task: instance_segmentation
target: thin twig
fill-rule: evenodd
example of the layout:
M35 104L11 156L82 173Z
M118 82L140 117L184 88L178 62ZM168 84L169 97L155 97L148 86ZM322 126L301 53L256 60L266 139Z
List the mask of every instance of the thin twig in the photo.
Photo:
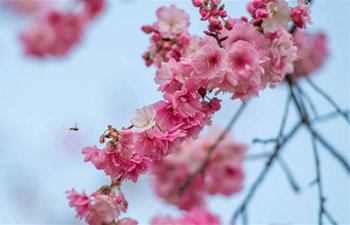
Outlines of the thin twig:
M350 124L350 120L349 115L346 111L343 111L333 99L324 91L318 86L310 79L306 77L307 78L305 78L309 85L318 93L331 104L340 115Z
M227 134L238 119L243 111L247 104L248 103L242 103L242 104L238 110L234 115L227 126L214 143L209 149L204 160L202 161L200 165L192 175L188 177L188 178L180 187L180 194L182 195L184 192L193 181L195 177L199 174L200 174L204 175L205 169L210 159L210 158L214 151Z
M259 175L249 190L248 193L241 204L238 208L234 213L231 221L232 225L237 219L239 215L243 213L246 209L247 206L254 195L258 188L261 184L265 177L268 173L276 157L277 157L281 150L297 132L301 126L302 122L298 122L285 137L283 140L276 142L276 145L273 151L273 154L271 154L264 168Z
M334 112L327 113L323 115L320 115L312 119L311 123L318 122L323 122L333 119L338 116L341 116L338 111L334 111ZM345 112L348 116L349 114L349 110L344 110L344 114Z
M320 225L324 224L323 223L324 204L325 200L323 193L322 179L321 175L320 166L320 160L316 142L316 138L314 134L311 134L311 135L313 150L314 157L316 170L316 181L318 188L319 204L318 223Z
M300 190L300 188L295 178L286 162L279 156L277 159L277 161L281 167L287 178L293 190L298 193Z

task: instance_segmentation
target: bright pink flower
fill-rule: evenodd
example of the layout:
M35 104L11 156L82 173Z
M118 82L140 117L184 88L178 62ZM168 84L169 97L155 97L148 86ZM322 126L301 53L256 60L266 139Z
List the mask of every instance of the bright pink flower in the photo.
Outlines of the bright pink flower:
M85 154L85 162L91 161L96 168L97 169L102 170L113 179L121 178L123 180L131 179L134 182L136 182L139 176L147 171L149 162L148 158L143 156L136 153L131 154L126 156L122 154L118 148L112 146L108 146L100 151L97 147L88 147L83 149L83 154Z
M311 24L312 24L312 21L310 17L310 4L306 4L305 5L304 0L298 0L298 6L294 8L291 9L291 15L290 15L294 23L297 27L305 29L306 27L306 23Z
M119 131L118 138L118 143L116 147L122 157L126 158L130 158L133 154L134 150L133 142L134 134L131 129L123 129Z
M186 83L182 86L181 90L176 91L171 94L165 94L164 98L170 102L173 106L175 110L179 113L181 117L185 118L190 117L194 117L197 112L199 111L200 107L200 95L196 92L199 88L194 79L193 79L186 81Z
M149 157L154 160L158 160L167 155L171 153L173 150L186 135L186 134L183 130L179 129L179 126L177 126L172 129L168 131L161 131L157 128L140 133L136 134L135 139L136 137L135 146L138 153Z
M65 192L68 194L67 198L69 201L69 206L71 207L75 207L77 213L76 216L77 217L81 219L85 217L87 214L89 210L91 204L90 199L87 195L83 193L83 194L78 193L75 189L73 189L70 191Z
M117 207L116 203L112 197L104 195L99 195L94 197L94 199L90 208L86 216L86 222L90 225L101 225L110 223L116 219L119 215L120 213Z
M161 35L165 38L173 38L182 33L186 31L189 25L189 17L187 13L183 10L179 9L174 5L169 6L171 7L162 7L157 10L157 14L158 22L154 24L155 29L159 31Z
M210 37L207 40L206 44L204 44L202 48L192 54L189 59L193 68L196 73L193 77L205 80L209 80L217 78L221 79L226 69L226 63L227 55L226 51L217 44L214 38Z

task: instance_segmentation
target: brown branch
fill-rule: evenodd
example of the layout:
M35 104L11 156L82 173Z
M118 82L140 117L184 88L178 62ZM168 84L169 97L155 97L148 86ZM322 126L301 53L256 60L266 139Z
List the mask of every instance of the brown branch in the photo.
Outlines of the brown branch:
M238 110L233 116L229 123L221 134L211 147L209 149L204 159L194 173L191 174L188 178L180 187L180 194L182 195L193 181L196 176L200 174L204 175L206 167L214 151L224 138L238 119L243 111L247 104L248 103L242 103L242 104Z
M350 120L348 112L341 109L335 101L324 91L310 79L306 77L307 78L305 78L308 84L318 93L331 104L340 115L350 124Z

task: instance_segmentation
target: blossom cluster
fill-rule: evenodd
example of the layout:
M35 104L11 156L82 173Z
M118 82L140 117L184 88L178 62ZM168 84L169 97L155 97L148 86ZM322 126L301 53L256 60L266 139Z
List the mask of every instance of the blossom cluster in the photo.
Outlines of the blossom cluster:
M228 196L238 192L242 189L244 175L242 165L246 149L245 145L234 142L228 135L222 140L215 150L209 161L206 163L204 175L200 174L193 178L192 182L183 193L180 191L179 184L184 184L185 182L203 162L207 153L222 131L219 129L215 129L210 131L207 137L200 138L196 141L190 140L185 141L173 154L159 161L152 164L151 169L151 174L154 175L153 185L157 194L168 203L177 205L180 209L189 210L196 208L201 208L205 206L205 197L209 195L222 194Z
M151 66L153 64L158 67L160 66L162 62L167 62L171 58L176 59L174 60L179 61L182 56L187 55L190 50L192 45L195 44L199 37L194 36L190 36L188 30L190 23L188 14L183 10L179 9L173 5L169 7L164 6L158 9L156 13L158 21L150 25L142 26L142 30L147 34L152 34L151 39L150 37L151 44L147 51L143 55L143 57L147 66Z
M20 34L20 39L24 46L26 55L41 58L52 56L50 57L57 57L66 55L73 47L79 43L84 33L86 26L103 10L105 2L104 0L76 0L76 6L77 10L65 11L57 9L49 9L34 22L35 23Z
M138 222L130 218L117 219L119 220L115 224L115 220L119 217L121 213L125 213L127 211L128 203L125 198L119 187L119 184L115 183L109 186L104 186L90 196L89 196L84 193L79 193L75 190L67 191L67 198L68 198L70 207L74 207L76 210L78 218L83 219L90 225L137 225ZM118 193L114 192L117 188Z
M312 34L298 30L294 33L294 40L298 48L298 53L297 51L298 58L295 63L295 68L293 76L298 77L309 75L313 72L321 67L324 63L328 55L327 40L326 34L322 32L320 33Z
M305 3L304 0L298 0L298 6L294 7L289 7L287 2L283 0L254 0L248 4L248 10L253 19L252 23L256 26L260 26L264 32L274 32L281 28L287 29L289 22L293 22L296 27L301 28L306 28L306 23L312 24L310 16L310 5Z
M154 64L157 68L154 80L158 85L164 99L136 110L136 116L130 120L131 126L119 129L109 126L100 138L100 143L106 145L101 149L95 146L84 148L82 152L85 156L85 162L91 162L98 170L102 170L113 180L125 181L130 180L135 181L151 167L153 172L158 178L155 185L157 193L169 202L187 210L203 206L205 195L221 194L229 195L241 190L243 175L241 164L244 157L245 147L227 140L222 143L221 150L216 150L205 169L206 177L195 177L187 193L179 199L177 186L190 174L203 158L212 142L212 138L199 142L200 150L192 152L193 139L197 138L205 125L210 125L212 117L221 107L221 101L218 97L218 93L227 93L234 99L246 100L253 96L258 96L259 92L268 86L273 86L283 81L287 73L293 73L298 50L292 36L288 31L283 12L288 10L288 22L292 20L288 4L282 0L254 0L248 7L250 13L266 8L268 15L259 23L254 22L256 18L249 22L247 18L233 19L226 17L220 0L205 0L192 2L203 11L207 7L209 15L206 19L201 12L202 20L208 20L210 28L214 19L222 18L220 22L230 26L211 27L204 38L192 36L188 33L189 16L182 10L173 5L169 7L161 7L157 12L158 21L142 28L144 32L152 34L150 46L144 57L148 66ZM301 13L303 21L307 22L308 10L305 14ZM309 7L300 4L300 8ZM170 153L174 154L164 159ZM173 180L166 180L169 176Z
M152 219L150 224L153 225L206 225L221 225L221 222L219 218L208 211L203 209L195 209L190 212L185 213L184 215L177 218L175 218L168 216L157 216Z

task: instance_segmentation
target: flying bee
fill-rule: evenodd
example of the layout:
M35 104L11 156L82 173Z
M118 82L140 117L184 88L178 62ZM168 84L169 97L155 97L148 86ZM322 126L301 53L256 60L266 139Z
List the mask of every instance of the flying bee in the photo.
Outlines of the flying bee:
M79 128L77 127L77 123L74 123L74 127L69 128L70 131L79 131Z

